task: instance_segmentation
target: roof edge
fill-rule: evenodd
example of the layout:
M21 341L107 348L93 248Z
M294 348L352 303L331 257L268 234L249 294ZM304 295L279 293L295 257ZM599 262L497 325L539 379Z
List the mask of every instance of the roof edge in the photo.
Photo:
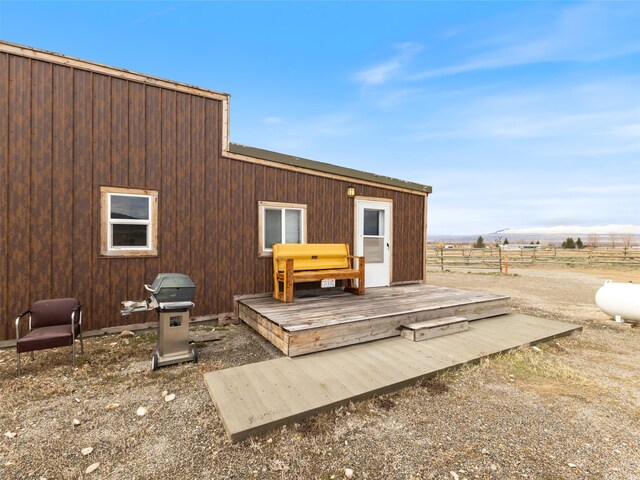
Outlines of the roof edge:
M247 156L283 164L317 171L329 174L337 175L379 184L415 191L427 195L432 193L432 188L431 186L380 175L372 173L326 163L295 156L284 154L263 149L230 142L228 150L231 153Z
M37 60L46 61L57 64L89 71L96 73L108 75L155 86L172 89L219 100L228 101L230 94L220 92L188 84L136 72L95 62L74 57L68 56L62 54L13 43L0 39L0 53L12 54Z

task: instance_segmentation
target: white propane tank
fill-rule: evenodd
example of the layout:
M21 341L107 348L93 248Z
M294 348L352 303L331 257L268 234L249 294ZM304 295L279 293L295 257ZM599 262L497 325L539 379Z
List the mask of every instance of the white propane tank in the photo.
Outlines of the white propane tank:
M604 312L614 318L618 323L624 320L633 321L640 321L640 284L624 283L617 283L610 280L606 280L604 285L598 290L595 297L595 301L598 307Z

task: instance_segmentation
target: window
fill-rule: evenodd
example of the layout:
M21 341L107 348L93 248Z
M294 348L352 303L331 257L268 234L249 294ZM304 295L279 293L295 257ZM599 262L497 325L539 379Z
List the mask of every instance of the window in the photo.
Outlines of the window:
M272 245L276 243L306 243L306 205L268 202L259 202L259 251L261 256L271 256L272 252Z
M378 263L384 263L384 246L385 242L384 231L384 210L364 208L363 211L363 253L366 259L367 264Z
M157 191L109 187L101 187L101 254L108 256L150 256L157 255Z

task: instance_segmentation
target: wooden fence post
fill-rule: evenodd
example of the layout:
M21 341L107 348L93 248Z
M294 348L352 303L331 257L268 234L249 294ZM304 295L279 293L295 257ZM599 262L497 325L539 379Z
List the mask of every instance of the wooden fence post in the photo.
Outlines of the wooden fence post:
M503 273L502 258L502 250L499 246L498 248L499 258L499 265L500 273Z

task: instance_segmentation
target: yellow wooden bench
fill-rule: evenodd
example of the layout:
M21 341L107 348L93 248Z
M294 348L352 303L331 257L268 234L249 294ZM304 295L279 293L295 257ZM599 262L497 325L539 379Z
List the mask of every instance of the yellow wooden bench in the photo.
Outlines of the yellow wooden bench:
M274 298L287 303L293 302L293 283L320 281L324 279L333 279L337 280L348 279L350 284L344 290L360 295L364 295L365 264L364 257L349 255L349 244L273 244L274 283ZM354 264L357 259L357 268Z

